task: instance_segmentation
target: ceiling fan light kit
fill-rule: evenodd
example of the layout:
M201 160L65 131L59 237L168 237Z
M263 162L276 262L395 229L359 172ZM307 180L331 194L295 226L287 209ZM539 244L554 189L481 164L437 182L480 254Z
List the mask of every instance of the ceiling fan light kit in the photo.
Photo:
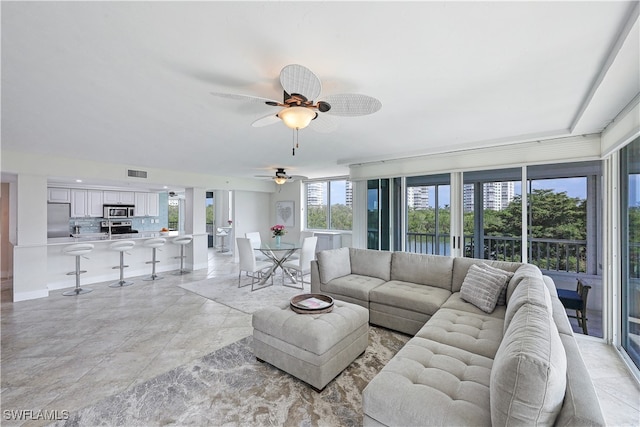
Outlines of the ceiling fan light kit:
M319 115L311 108L299 106L294 106L285 108L278 113L278 117L283 121L286 126L294 130L306 128L310 123L314 119Z

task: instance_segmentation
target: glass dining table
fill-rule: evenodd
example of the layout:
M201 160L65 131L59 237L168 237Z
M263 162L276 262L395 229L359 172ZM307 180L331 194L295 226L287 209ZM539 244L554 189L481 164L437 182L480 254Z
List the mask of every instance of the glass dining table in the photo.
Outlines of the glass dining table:
M269 270L262 278L260 282L256 284L256 289L263 287L267 280L274 275L277 269L281 268L283 272L283 286L296 287L284 283L284 275L287 274L293 283L297 282L294 276L289 273L282 265L298 250L301 249L301 245L297 243L282 242L278 244L274 242L262 242L260 246L253 249L260 252L273 262L273 266Z

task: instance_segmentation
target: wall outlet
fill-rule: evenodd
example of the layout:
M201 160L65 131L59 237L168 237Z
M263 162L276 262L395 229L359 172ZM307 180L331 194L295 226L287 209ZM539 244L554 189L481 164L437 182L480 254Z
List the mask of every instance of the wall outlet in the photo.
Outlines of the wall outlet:
M141 223L144 224L145 222L144 218L143 220L142 218Z

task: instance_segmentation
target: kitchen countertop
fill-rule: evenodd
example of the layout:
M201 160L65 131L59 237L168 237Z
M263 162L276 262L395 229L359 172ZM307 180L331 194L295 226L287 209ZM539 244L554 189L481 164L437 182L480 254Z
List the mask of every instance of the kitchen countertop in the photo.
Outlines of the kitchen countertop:
M107 233L97 233L75 234L74 237L67 237L47 238L47 244L50 245L79 243L95 243L122 240L133 240L146 239L160 237L166 237L164 238L175 237L181 235L178 231L163 232L155 231L146 231L144 232L125 234L112 234L110 238Z

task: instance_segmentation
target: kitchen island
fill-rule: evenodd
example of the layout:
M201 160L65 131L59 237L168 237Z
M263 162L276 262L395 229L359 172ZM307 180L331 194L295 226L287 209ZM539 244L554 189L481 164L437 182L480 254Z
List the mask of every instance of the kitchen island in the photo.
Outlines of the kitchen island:
M80 276L82 285L110 281L116 281L119 277L119 270L115 267L119 266L119 253L108 248L115 241L130 240L135 242L135 246L132 250L125 252L125 264L129 266L125 271L125 277L147 276L151 274L152 265L146 263L152 259L152 249L144 247L145 241L154 238L161 237L166 239L166 244L157 250L157 258L156 271L160 273L178 270L180 265L180 246L170 243L174 238L180 236L180 232L145 232L126 234L90 233L73 235L77 237L60 237L47 239L47 286L49 290L68 288L75 286L75 276L66 274L74 270L75 262L74 257L64 254L63 250L66 246L76 243L90 243L94 245L94 250L81 260L81 269L88 271ZM188 253L184 264L190 268L191 264Z

